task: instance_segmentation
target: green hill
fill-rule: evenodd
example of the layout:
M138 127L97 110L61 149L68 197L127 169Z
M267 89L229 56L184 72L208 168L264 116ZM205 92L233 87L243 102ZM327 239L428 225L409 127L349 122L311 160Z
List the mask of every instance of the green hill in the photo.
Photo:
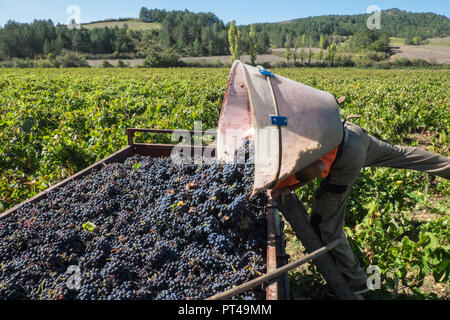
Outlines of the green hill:
M306 34L314 39L319 39L320 35L350 36L363 29L367 28L366 24L370 14L359 14L357 15L332 15L320 16L296 19L277 23L266 23L258 24L259 28L268 32L272 43L279 47L283 47L287 37L298 37L299 35ZM414 13L396 9L389 9L381 11L381 30L387 33L390 37L401 38L408 38L419 37L423 39L445 37L450 35L450 20L446 16L433 13Z

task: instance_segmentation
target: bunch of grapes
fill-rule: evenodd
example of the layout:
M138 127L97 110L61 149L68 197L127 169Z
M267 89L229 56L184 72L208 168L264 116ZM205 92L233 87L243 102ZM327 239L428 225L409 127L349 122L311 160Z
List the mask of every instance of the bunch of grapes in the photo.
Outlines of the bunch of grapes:
M253 183L254 166L251 158L244 163L186 164L181 165L168 159L134 156L121 163L110 164L86 177L49 192L47 197L35 204L26 204L14 214L0 221L0 299L57 299L102 300L136 299L177 300L203 299L250 280L265 272L266 233L267 225L264 210L268 198L263 193L249 199ZM235 299L264 299L264 293L260 287ZM71 286L74 275L67 271L77 269L78 287Z

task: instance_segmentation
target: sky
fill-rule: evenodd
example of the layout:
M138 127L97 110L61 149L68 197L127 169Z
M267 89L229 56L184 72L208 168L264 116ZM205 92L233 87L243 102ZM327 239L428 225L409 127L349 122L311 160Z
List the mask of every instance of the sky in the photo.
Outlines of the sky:
M187 9L194 12L213 12L226 23L236 19L238 25L262 22L276 22L305 17L332 14L355 14L366 13L368 6L375 5L381 9L400 8L398 9L414 12L432 12L450 17L450 0L392 0L388 1L382 0L359 1L353 0L349 1L323 0L309 1L299 0L224 0L220 1L208 0L128 0L124 1L102 0L0 0L0 26L4 25L8 20L14 20L20 22L31 22L35 19L50 19L57 23L66 24L69 19L74 12L67 13L67 9L72 5L80 7L80 19L82 23L111 18L119 18L138 17L141 7L154 8L170 10L182 10Z

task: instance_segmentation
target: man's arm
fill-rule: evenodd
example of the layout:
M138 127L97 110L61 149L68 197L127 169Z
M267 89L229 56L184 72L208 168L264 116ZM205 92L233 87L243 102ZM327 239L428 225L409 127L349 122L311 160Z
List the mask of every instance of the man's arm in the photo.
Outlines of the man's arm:
M281 204L285 203L284 202L284 197L299 188L309 183L319 176L327 170L326 164L322 161L318 160L306 168L296 173L295 176L299 183L294 185L284 187L276 188L272 190L272 195L273 199L278 200L276 199L281 198Z

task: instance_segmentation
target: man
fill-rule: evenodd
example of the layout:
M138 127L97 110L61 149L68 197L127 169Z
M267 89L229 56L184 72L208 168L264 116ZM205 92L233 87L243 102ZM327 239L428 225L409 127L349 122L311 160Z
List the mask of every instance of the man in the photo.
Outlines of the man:
M450 158L430 153L419 148L395 146L379 140L367 134L365 130L352 123L345 123L344 128L344 137L340 146L313 164L277 185L272 193L273 198L284 203L284 197L290 193L321 175L325 178L322 182L319 189L316 193L311 216L311 224L324 243L327 244L337 239L341 239L341 242L332 252L340 271L344 275L356 295L368 291L367 284L367 276L354 255L344 233L344 218L347 199L354 184L363 167L386 167L417 170L450 179Z

